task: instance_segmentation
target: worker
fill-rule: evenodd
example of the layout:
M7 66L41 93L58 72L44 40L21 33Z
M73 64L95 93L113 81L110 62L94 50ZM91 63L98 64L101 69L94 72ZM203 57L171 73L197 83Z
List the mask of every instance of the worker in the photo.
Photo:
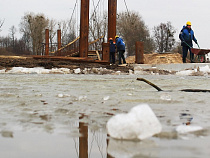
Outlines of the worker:
M110 54L110 64L115 64L115 57L116 45L112 38L109 38L109 42Z
M122 63L121 58L123 60L123 64L127 64L126 63L124 55L125 51L125 42L124 44L123 39L116 35L115 37L116 41L117 50L119 54L119 65L121 65Z
M194 61L194 55L191 51L192 46L193 48L193 44L192 40L198 45L197 41L194 35L194 32L191 27L191 23L189 20L186 24L186 26L183 26L183 28L180 33L179 35L180 41L181 39L181 44L183 52L182 59L183 59L183 63L186 63L186 58L188 53L188 49L190 53L190 60L192 64Z

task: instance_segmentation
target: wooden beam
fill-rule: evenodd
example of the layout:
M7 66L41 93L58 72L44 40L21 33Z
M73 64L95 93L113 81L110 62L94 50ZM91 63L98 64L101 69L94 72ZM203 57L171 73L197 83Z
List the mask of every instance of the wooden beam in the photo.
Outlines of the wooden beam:
M49 53L49 29L46 29L45 32L45 55L47 55L48 57Z
M89 0L81 0L81 6L80 23L80 40L79 49L80 57L88 57L88 40L89 24Z
M114 42L115 41L116 31L116 23L117 7L117 0L108 0L108 40L106 41L109 41L109 38L113 38Z
M58 50L61 48L61 30L59 30L61 29L57 30L57 40L58 46ZM59 57L61 55L61 51L58 51L58 55Z

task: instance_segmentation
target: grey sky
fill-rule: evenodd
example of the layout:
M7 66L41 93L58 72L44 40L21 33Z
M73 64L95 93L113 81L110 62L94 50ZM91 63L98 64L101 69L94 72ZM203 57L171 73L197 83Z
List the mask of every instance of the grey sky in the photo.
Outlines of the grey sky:
M178 41L178 33L188 20L192 22L192 28L194 31L200 47L205 48L210 48L210 43L208 40L208 35L210 35L210 29L207 29L209 22L208 15L210 15L210 10L209 8L210 4L210 0L166 0L126 0L127 5L129 10L133 10L139 12L146 24L151 30L153 27L158 25L162 22L167 23L165 22L170 21L175 28L177 32L175 36ZM25 12L44 13L47 17L52 18L59 20L65 20L70 19L73 10L70 8L73 8L76 0L13 0L0 0L0 11L1 9L0 18L1 20L5 19L5 23L1 29L0 35L3 36L7 35L9 29L13 24L17 29L21 19ZM118 0L118 11L126 10L124 0ZM96 5L99 0L94 0ZM106 4L108 0L100 0L105 2ZM92 0L90 0L90 4L92 5Z

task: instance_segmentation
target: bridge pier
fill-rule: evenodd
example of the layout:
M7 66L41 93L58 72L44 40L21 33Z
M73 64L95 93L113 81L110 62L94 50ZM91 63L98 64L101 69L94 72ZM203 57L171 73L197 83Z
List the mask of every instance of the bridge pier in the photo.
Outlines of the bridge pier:
M89 25L89 0L81 0L81 6L80 23L80 32L79 49L80 57L88 57L88 41Z
M59 30L61 29L57 30L57 40L58 48L57 49L59 50L61 47L61 30ZM58 55L59 57L61 55L61 51L58 51Z
M49 54L49 29L45 29L45 55L48 56Z
M108 37L107 41L109 41L109 38L113 38L114 42L115 41L116 31L116 23L117 7L117 0L108 0Z

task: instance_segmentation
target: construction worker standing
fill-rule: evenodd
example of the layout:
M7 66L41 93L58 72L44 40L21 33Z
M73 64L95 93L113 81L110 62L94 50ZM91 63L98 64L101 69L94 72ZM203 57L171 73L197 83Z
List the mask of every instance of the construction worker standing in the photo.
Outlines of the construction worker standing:
M125 48L125 42L124 44L123 39L118 36L115 36L116 42L117 50L119 53L119 65L121 65L122 64L121 59L123 60L123 64L126 64L125 57L124 58Z
M109 38L109 42L110 46L109 44L110 52L110 64L115 64L115 53L116 47L115 49L116 46L115 41L114 43L112 38Z
M197 45L197 41L194 35L194 33L192 29L191 28L191 22L188 21L186 24L186 26L183 26L183 28L180 33L179 36L179 37L181 41L181 45L183 49L183 54L182 59L183 57L183 63L186 63L186 58L188 53L188 49L190 52L190 60L192 64L194 61L194 55L191 51L192 46L193 48L193 44L192 39Z

